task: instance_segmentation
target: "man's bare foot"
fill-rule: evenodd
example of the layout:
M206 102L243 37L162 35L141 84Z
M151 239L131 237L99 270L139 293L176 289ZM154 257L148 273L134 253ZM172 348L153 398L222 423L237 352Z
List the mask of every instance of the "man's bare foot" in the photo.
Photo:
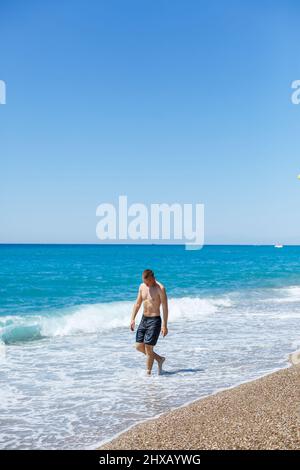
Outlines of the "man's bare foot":
M160 375L162 372L162 366L165 360L165 357L161 357L161 359L157 361L158 363L158 374Z

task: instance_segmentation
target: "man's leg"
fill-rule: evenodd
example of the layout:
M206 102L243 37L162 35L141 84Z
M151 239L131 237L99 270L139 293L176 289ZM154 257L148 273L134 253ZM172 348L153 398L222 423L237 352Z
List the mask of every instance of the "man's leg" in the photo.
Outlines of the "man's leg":
M145 345L144 343L136 343L136 345L135 346L138 351L143 353L146 354ZM153 351L153 349L152 349L154 357L155 360L160 363L164 358Z
M146 354L145 351L145 344L143 343L136 342L135 345L136 350L145 354Z
M147 356L147 375L151 375L152 368L154 360L154 359L157 360L158 364L158 370L159 376L162 372L162 365L165 360L165 357L159 355L153 351L153 345L151 345L145 344L145 352Z
M151 375L152 367L153 367L154 357L153 346L151 345L146 344L145 346L145 350L147 358L146 362L147 368L147 374L150 375Z

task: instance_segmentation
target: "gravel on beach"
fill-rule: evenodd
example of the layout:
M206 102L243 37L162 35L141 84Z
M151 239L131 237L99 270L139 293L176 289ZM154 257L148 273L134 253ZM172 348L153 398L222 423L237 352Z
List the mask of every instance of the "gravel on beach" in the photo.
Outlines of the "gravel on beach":
M232 449L300 449L300 366L293 366L268 375L258 379L198 400L188 405L168 412L158 417L134 426L100 448L104 450L131 450L136 449L149 450Z

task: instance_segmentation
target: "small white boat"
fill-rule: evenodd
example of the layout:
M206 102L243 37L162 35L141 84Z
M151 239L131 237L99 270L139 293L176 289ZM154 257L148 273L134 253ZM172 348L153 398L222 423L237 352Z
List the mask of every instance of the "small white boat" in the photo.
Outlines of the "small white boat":
M277 248L283 248L283 245L281 244L275 244L274 247Z

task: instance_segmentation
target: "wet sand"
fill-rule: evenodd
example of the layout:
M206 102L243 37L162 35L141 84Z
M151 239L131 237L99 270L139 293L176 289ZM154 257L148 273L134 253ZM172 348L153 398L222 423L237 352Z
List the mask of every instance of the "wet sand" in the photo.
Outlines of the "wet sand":
M276 372L261 378L218 393L196 401L190 404L166 413L158 417L134 426L100 448L107 450L119 449L123 450L144 449L172 450L185 449L296 449L300 450L300 366L296 365Z

